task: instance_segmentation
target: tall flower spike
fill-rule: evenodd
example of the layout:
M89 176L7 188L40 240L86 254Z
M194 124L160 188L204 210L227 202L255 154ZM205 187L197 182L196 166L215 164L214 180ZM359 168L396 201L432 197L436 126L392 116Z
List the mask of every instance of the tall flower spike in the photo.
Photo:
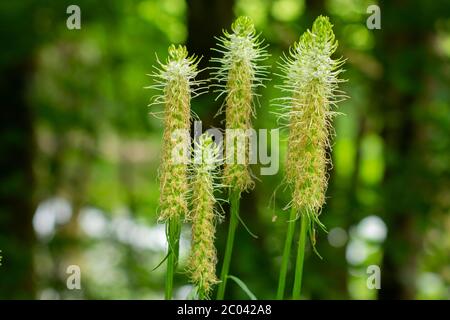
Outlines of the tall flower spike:
M224 55L220 58L213 58L211 61L219 64L214 73L220 97L222 93L226 95L224 106L226 106L226 128L230 135L230 129L234 129L233 133L234 139L227 140L227 144L233 143L233 148L226 152L224 175L224 183L236 191L244 191L252 188L254 184L248 167L249 159L249 131L252 127L251 118L254 114L254 102L255 90L258 86L262 86L267 74L266 67L257 64L269 57L262 42L256 33L254 26L250 18L243 16L236 19L232 26L232 34L225 31L223 37L218 38L219 42L217 51ZM243 155L237 153L239 152L246 153ZM245 161L237 161L241 158ZM243 146L236 143L246 144ZM230 145L224 147L229 149Z
M293 193L291 205L303 214L308 214L310 223L315 222L322 226L318 218L321 208L325 201L325 194L327 186L327 164L330 160L326 150L330 148L329 135L332 130L331 121L335 113L332 107L344 97L338 89L338 84L343 81L337 78L342 71L343 60L339 59L335 60L331 58L338 45L332 30L332 26L327 17L319 16L315 21L311 31L307 30L290 50L288 57L284 57L281 67L284 74L284 80L281 89L290 95L282 100L282 105L285 109L281 116L287 118L289 130L286 170L286 182L291 186Z
M153 75L157 83L152 87L161 90L162 94L154 98L153 103L164 103L164 129L161 164L159 169L160 187L160 221L165 221L170 218L182 218L187 212L187 202L188 186L187 173L190 156L189 147L190 149L189 135L191 114L190 107L191 96L196 94L198 84L195 80L197 73L197 58L188 56L188 52L184 46L171 45L168 50L169 56L166 63L159 62L160 66Z
M192 219L192 246L188 264L188 270L191 280L196 286L198 295L200 299L208 299L212 288L218 281L215 273L217 260L216 251L214 244L215 234L215 224L216 220L214 191L216 187L214 180L219 163L219 148L213 141L209 134L203 133L199 138L195 145L195 158L193 166L192 195L192 214L190 218Z
M185 47L171 45L168 50L169 56L166 63L159 62L159 67L153 75L156 82L152 87L161 90L162 94L154 98L153 104L164 103L164 131L161 163L159 171L160 187L160 210L159 221L166 221L166 236L168 244L166 281L165 288L165 299L171 299L173 291L173 280L178 261L181 224L182 219L186 217L188 210L187 200L188 190L188 166L190 159L190 119L191 115L190 106L191 96L195 95L199 83L195 81L198 60L194 57L189 57Z

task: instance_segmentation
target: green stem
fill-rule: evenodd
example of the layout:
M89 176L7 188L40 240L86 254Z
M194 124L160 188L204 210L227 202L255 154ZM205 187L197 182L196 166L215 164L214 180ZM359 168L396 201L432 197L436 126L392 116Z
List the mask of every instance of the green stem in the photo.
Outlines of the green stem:
M308 219L308 215L306 212L302 212L301 217L301 227L300 234L298 242L298 247L296 263L295 272L294 284L293 291L293 300L299 300L300 298L303 271L304 257L305 253L306 237L309 222Z
M180 237L181 227L180 219L177 217L173 217L168 220L167 225L167 237L168 245L167 270L166 274L165 297L166 300L171 300L173 293L173 283L174 275L177 265L178 261L179 249L179 241Z
M226 283L228 276L234 241L236 228L237 228L238 222L240 191L232 191L230 198L230 204L231 206L229 227L224 258L222 267L220 281L217 296L217 300L223 300L224 298Z
M288 224L288 228L286 237L281 265L279 278L277 294L276 299L278 300L282 300L284 294L286 281L286 277L289 263L289 259L291 251L293 237L294 235L296 223L296 209L292 206L289 218Z

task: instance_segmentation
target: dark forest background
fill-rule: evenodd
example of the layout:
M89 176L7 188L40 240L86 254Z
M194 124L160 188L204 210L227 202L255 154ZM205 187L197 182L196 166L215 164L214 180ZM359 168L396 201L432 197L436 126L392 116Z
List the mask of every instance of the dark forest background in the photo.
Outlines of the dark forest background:
M262 92L255 122L255 128L276 128L277 124L271 99L279 97L277 67L281 55L312 23L319 14L328 15L335 26L339 47L337 55L347 59L344 77L348 80L342 87L350 98L341 104L339 111L346 115L337 117L327 202L320 217L330 232L319 232L317 248L323 259L307 251L303 298L321 299L450 299L450 5L449 1L289 0L184 0L60 1L4 1L0 1L0 153L1 173L0 196L0 298L63 299L159 299L163 297L164 267L151 271L165 255L164 225L157 225L158 183L156 177L162 133L162 122L149 114L148 102L155 92L143 88L153 83L148 76L156 62L155 53L164 60L169 43L186 43L190 52L203 56L203 67L207 66L215 40L237 15L250 15L269 45L272 80ZM251 193L244 195L241 212L248 226L259 238L253 238L240 226L230 273L241 278L258 298L274 298L288 214L282 209L290 199L285 192L276 192L274 206L268 201L283 178L284 150L282 146L280 157L281 171L275 176L262 176ZM222 126L220 118L213 118L221 104L212 93L193 100L192 108L203 121L203 128ZM176 298L186 298L191 290L183 270L189 245L189 229L187 225L183 235L180 272L176 275ZM381 9L381 30L370 30L366 27L367 7L377 3ZM68 290L66 286L68 265L80 265L82 290ZM66 9L71 3L81 7L81 30L68 30ZM369 290L366 285L368 265L379 265L381 269L381 290ZM220 259L223 253L227 223L218 226L217 243ZM228 298L246 298L245 292L230 282Z

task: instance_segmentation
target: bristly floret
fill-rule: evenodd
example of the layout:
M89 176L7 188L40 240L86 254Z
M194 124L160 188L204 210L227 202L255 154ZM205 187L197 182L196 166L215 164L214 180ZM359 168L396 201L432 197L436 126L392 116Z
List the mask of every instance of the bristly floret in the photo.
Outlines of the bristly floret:
M214 79L216 83L211 85L211 87L218 87L219 96L227 93L227 84L229 80L230 70L238 64L242 64L248 69L251 82L251 86L253 90L260 86L264 86L263 83L267 79L268 71L268 66L259 65L260 62L266 60L269 56L266 49L269 45L263 45L264 42L256 32L253 22L248 16L239 16L233 23L231 28L232 34L223 29L223 36L216 38L219 42L218 45L219 49L211 49L224 55L220 58L212 58L211 62L216 63L217 67L212 67Z
M292 188L293 195L291 205L295 207L300 213L309 214L311 223L315 222L321 225L318 216L325 201L325 194L327 187L327 164L331 161L327 152L330 148L329 137L332 132L331 119L336 113L331 108L344 98L343 92L338 90L338 84L344 80L337 78L342 71L341 67L343 63L342 59L335 60L331 56L336 51L338 44L333 33L332 26L327 17L319 16L313 24L312 31L308 30L301 36L299 41L290 49L288 58L285 56L281 65L284 80L280 87L288 96L280 99L282 110L280 118L286 122L289 132L285 182Z
M312 31L307 30L294 45L290 48L288 56L284 56L279 68L283 71L283 83L280 87L283 91L290 94L290 97L282 98L280 106L284 108L292 109L292 100L295 99L295 94L309 85L314 81L323 91L319 92L321 96L327 99L328 108L331 112L331 107L345 98L342 91L338 91L338 84L344 81L337 77L343 70L339 68L344 64L344 59L333 59L331 57L338 47L338 42L335 38L332 28L332 25L327 17L319 16L313 24ZM279 114L283 118L289 118L290 114L285 111Z
M167 98L164 94L170 84L174 81L183 81L187 85L192 98L194 98L203 92L203 87L201 86L206 81L200 81L195 79L198 74L201 70L198 70L198 64L201 59L193 55L189 57L186 47L181 45L176 46L176 45L171 44L168 49L168 56L165 63L162 62L157 58L158 67L154 65L155 72L147 75L152 77L155 83L145 88L155 89L162 92L162 94L154 96L151 101L150 106L153 105L165 104Z
M214 58L210 60L219 65L213 69L215 84L211 87L218 87L219 98L223 93L226 97L220 113L225 106L226 129L233 130L237 140L246 145L241 146L231 139L225 145L227 157L224 170L224 182L234 190L241 192L252 188L254 184L249 169L249 131L252 127L252 117L255 113L254 106L257 86L262 86L267 74L267 67L258 64L269 56L266 49L256 32L251 19L247 17L239 17L232 25L232 34L225 31L223 37L218 38L219 42L217 51L222 54L222 58ZM246 154L237 155L238 149ZM238 164L237 158L246 160ZM229 137L233 135L228 131Z

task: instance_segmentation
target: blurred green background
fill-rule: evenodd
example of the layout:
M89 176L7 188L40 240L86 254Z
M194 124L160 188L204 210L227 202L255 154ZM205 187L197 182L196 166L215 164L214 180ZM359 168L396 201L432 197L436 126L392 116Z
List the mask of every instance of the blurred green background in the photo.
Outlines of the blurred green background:
M271 100L281 95L274 86L280 82L277 65L281 55L312 23L319 14L329 15L340 45L336 56L346 57L343 88L349 97L338 109L346 115L337 117L327 202L320 217L330 232L319 232L317 241L322 260L307 248L303 296L308 299L450 299L450 5L448 1L294 0L203 0L44 1L4 1L0 3L0 92L1 118L0 157L2 177L0 188L0 299L161 299L163 295L165 266L152 270L164 257L166 248L164 226L156 223L159 187L156 179L162 135L162 122L149 114L148 102L155 92L143 88L153 83L149 76L157 56L165 60L168 44L185 42L190 52L203 56L203 67L207 66L215 40L237 15L249 15L269 44L272 80L262 92L255 122L255 128L277 128ZM243 227L239 228L230 273L242 279L258 298L274 298L286 229L288 192L277 191L274 204L269 201L283 177L284 141L280 156L281 169L277 176L261 176L253 192L243 196L241 213L249 228L259 238L253 239ZM193 109L203 121L203 128L222 126L220 118L213 118L221 104L212 93L193 100ZM183 230L180 268L175 280L177 298L187 298L191 289L183 269L189 249L189 228ZM381 9L381 30L370 30L366 27L367 7L377 3ZM76 3L81 9L81 30L68 30L66 7ZM381 290L371 290L366 287L368 265L378 265L381 269ZM67 290L68 265L78 265L81 269L81 290ZM223 253L227 224L218 225L217 244L220 264ZM245 294L235 283L229 282L227 298L246 298ZM292 282L291 273L287 281L290 292Z

